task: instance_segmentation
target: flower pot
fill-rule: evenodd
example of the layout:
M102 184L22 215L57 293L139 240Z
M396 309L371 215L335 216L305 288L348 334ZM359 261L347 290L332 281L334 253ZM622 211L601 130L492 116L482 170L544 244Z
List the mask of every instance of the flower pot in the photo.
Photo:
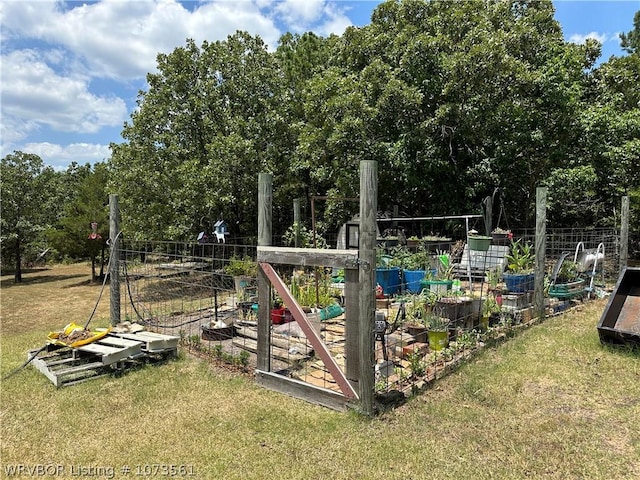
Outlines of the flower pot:
M470 297L444 297L437 300L434 309L438 314L455 322L456 320L461 319L470 315L473 302Z
M491 236L492 239L491 242L493 245L508 246L511 244L511 238L509 233L492 233Z
M425 276L426 270L403 270L405 286L406 290L407 290L413 293L419 293L422 289L421 282Z
M424 325L416 324L407 324L406 328L408 333L414 337L416 342L421 343L427 343L427 334L428 330Z
M271 318L272 324L280 324L287 323L293 321L292 313L287 309L283 307L278 308L271 309Z
M201 336L203 340L212 341L221 341L230 339L234 337L236 332L234 325L223 327L209 327L205 325L201 326L202 332Z
M449 250L453 243L452 239L448 238L444 238L437 240L423 240L422 243L427 252L434 253L438 251Z
M503 278L506 287L508 291L516 293L522 293L534 289L534 283L535 277L534 273L503 273Z
M421 288L425 288L434 293L445 293L452 288L453 280L421 280L420 283Z
M576 281L567 283L551 285L548 292L549 296L562 299L569 299L583 294L585 281L584 278Z
M400 285L400 271L399 267L388 267L384 268L376 268L376 283L380 285L383 289L383 293L387 295L391 294L395 294L398 292Z
M487 331L489 327L489 323L490 317L489 315L484 315L480 317L480 321L479 326L481 331Z
M428 333L428 342L430 350L434 351L438 351L442 350L448 346L449 333L448 330L440 331L430 330Z
M491 245L492 237L486 236L481 236L475 235L468 237L468 244L470 249L476 251L487 251Z

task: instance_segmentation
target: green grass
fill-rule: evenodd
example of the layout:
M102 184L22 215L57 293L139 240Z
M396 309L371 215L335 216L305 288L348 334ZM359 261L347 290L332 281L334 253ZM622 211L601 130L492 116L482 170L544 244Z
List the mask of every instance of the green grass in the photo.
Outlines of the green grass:
M628 479L640 477L640 354L600 345L595 327L606 301L594 301L581 308L519 332L514 338L484 352L401 407L372 419L326 409L257 387L250 376L237 376L182 353L176 361L135 370L120 377L106 377L58 390L31 366L2 382L0 419L2 479L7 465L61 464L66 470L61 478L71 478L70 465L115 467L114 478L135 478L135 465L168 464L192 466L195 475L187 478L218 479L496 479L546 478L559 479ZM1 371L3 376L25 361L27 350L42 345L47 333L73 321L84 323L93 308L101 285L89 285L87 265L58 267L27 275L25 285L12 285L11 277L2 277ZM96 314L94 326L108 322L108 289ZM129 475L120 475L123 465L134 469Z

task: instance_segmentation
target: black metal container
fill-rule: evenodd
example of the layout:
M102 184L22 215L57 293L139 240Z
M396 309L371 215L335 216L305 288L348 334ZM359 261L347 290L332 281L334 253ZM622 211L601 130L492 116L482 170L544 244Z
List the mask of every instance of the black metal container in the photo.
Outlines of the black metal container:
M627 267L621 272L613 292L601 317L597 328L601 342L611 344L640 346L640 268L634 267Z

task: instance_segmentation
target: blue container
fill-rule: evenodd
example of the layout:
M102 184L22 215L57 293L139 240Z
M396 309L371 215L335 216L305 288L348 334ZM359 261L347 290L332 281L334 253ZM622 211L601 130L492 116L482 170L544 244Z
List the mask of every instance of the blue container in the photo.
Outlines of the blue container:
M523 293L534 289L534 283L535 277L534 273L526 274L517 274L505 272L503 274L503 278L506 287L509 292L519 293Z
M405 286L405 289L413 293L418 293L422 290L421 281L424 279L426 272L425 270L403 270Z
M401 283L400 278L400 267L387 267L385 268L376 268L376 283L380 285L383 289L384 294L396 294L398 291Z
M320 310L319 314L320 320L327 320L338 316L345 312L344 308L337 304L332 304Z

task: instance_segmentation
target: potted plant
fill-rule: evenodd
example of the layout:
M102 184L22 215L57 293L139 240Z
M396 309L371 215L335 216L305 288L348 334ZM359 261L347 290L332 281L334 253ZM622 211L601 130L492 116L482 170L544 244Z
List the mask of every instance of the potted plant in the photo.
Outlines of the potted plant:
M496 267L488 270L486 274L486 280L488 284L489 290L494 292L499 290L499 285L502 275L501 269Z
M421 284L422 288L425 288L437 294L444 294L449 290L451 290L453 282L453 266L450 260L450 254L446 253L439 253L436 257L435 279L433 275L433 270L428 270L425 277Z
M432 253L436 252L440 250L449 249L452 243L452 238L443 236L433 235L429 235L421 238L420 243L427 251Z
M428 330L428 338L429 348L434 351L442 350L448 346L450 319L440 316L436 311L432 311L425 314L424 323Z
M569 299L581 295L584 291L584 279L579 278L578 273L578 267L577 263L570 261L561 261L554 269L548 290L548 296L563 299Z
M404 284L407 290L412 293L419 293L424 287L421 282L426 277L428 272L434 273L430 266L432 260L427 250L422 245L414 252L410 252L409 250L405 249L408 253L403 259L402 269Z
M490 326L497 324L499 321L499 317L501 308L494 296L490 296L485 298L483 302L481 321L480 325L482 330L486 330Z
M463 325L472 320L473 306L473 298L469 296L465 295L462 292L458 291L439 298L438 299L434 310L439 312L440 316L447 318L451 321L453 329Z
M245 296L245 289L253 284L255 279L257 276L257 262L247 255L242 257L236 256L232 256L227 264L223 269L224 273L233 277L235 286L236 292L241 298Z
M512 240L513 236L511 230L505 230L499 227L497 227L491 232L492 242L490 242L494 245L499 245L506 246L510 244Z
M383 248L376 248L376 282L381 288L384 295L397 294L400 286L400 268L397 264L397 260L393 260L393 256L386 254Z
M491 245L492 237L488 236L479 235L477 231L472 230L468 232L467 237L468 244L470 249L476 251L487 251Z
M533 289L534 283L534 264L535 258L531 244L517 240L511 244L510 253L506 255L507 265L507 270L503 275L503 279L508 290L514 293L522 293Z
M417 342L423 343L427 343L427 328L424 323L427 312L425 308L425 298L421 295L409 295L403 305L405 310L406 322L405 326L408 333L413 336Z

